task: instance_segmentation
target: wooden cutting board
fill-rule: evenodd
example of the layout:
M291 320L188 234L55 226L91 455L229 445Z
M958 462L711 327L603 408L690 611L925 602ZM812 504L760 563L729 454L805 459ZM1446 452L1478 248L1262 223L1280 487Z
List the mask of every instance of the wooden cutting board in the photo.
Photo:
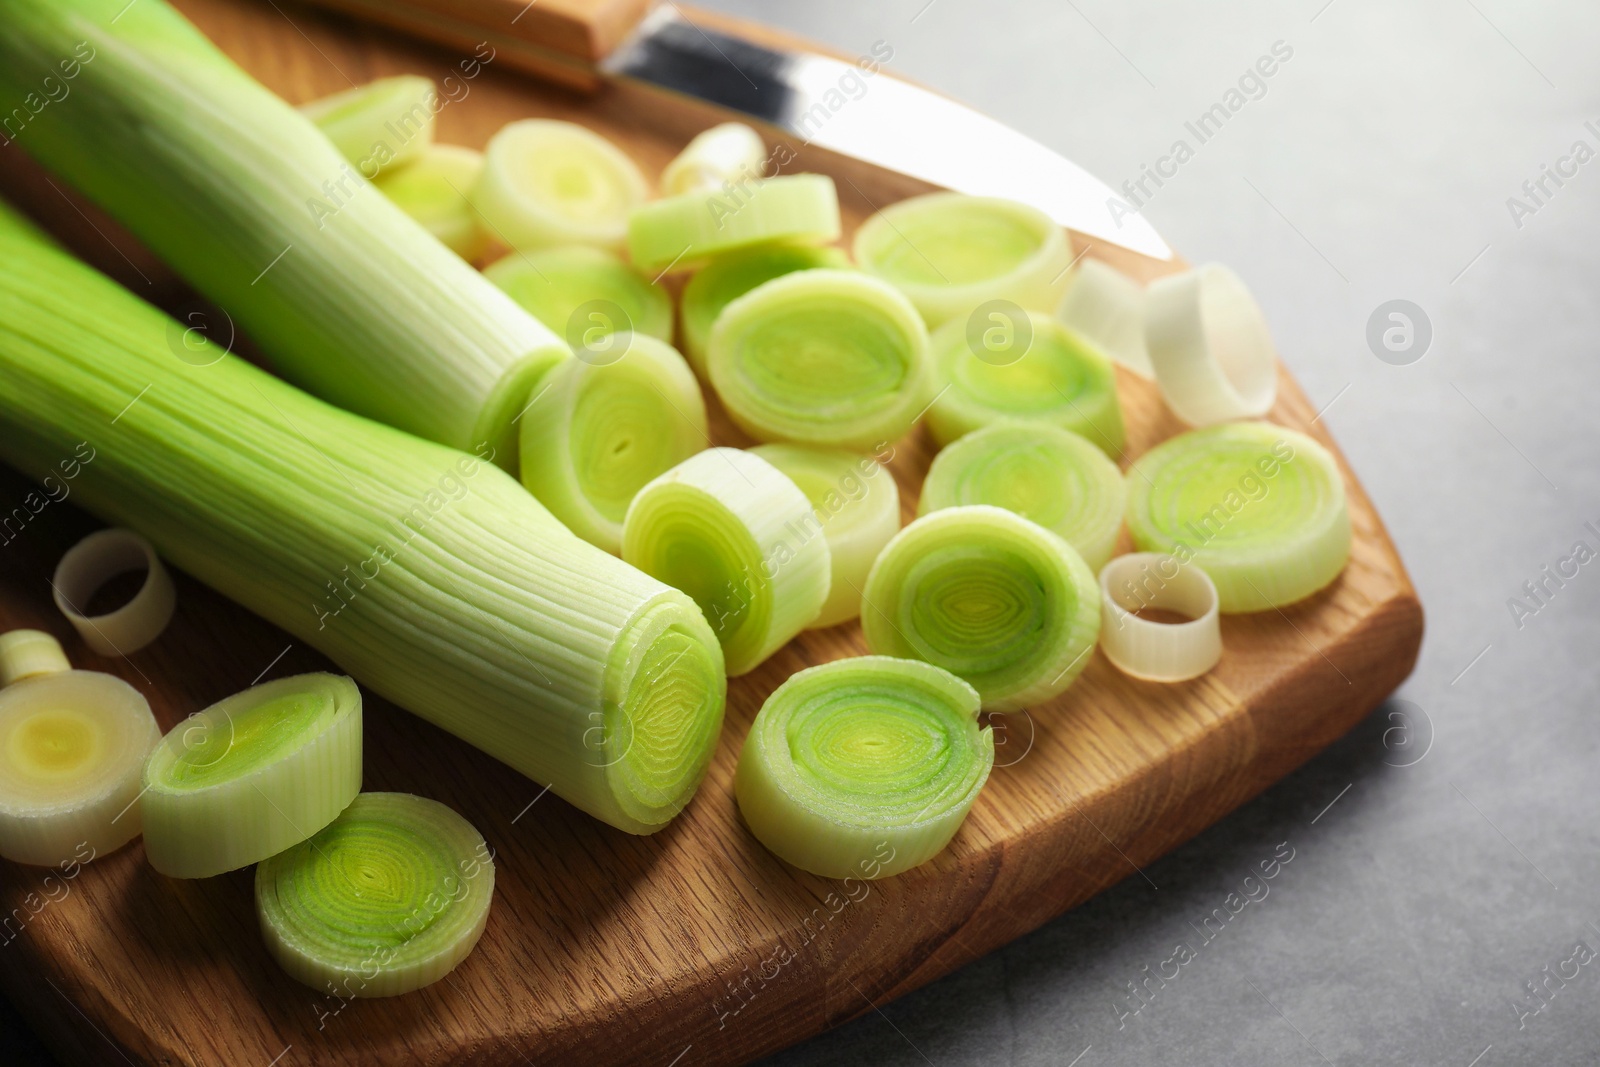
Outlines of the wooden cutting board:
M1014 938L1124 878L1233 810L1345 732L1411 672L1421 640L1422 612L1398 556L1352 472L1344 468L1356 541L1347 572L1325 592L1285 611L1224 619L1225 658L1208 676L1176 687L1141 683L1119 674L1098 653L1071 691L1047 705L993 720L999 739L997 768L952 846L928 865L891 880L847 887L791 870L766 852L741 824L730 787L738 748L763 698L795 669L866 651L856 625L803 635L756 672L730 684L726 730L705 786L677 821L652 838L635 838L602 825L462 742L368 694L365 788L413 791L451 804L481 831L498 854L494 908L478 950L444 982L398 999L343 1002L295 983L273 965L256 930L249 870L205 881L169 881L147 866L139 843L97 860L71 878L0 862L0 985L68 1063L247 1064L738 1064L878 1007ZM0 625L41 627L60 637L77 666L116 673L147 695L163 727L259 679L333 667L321 656L181 574L175 620L158 642L123 662L90 654L51 606L47 578L63 550L98 524L67 501L47 505L0 548ZM230 0L182 0L179 6L254 75L295 103L398 71L445 77L462 57L299 8ZM491 63L439 117L441 140L480 147L503 122L532 115L577 119L611 136L653 174L713 115L633 88L586 98L541 87ZM8 161L0 186L46 220L77 251L145 297L175 308L187 291L102 216L75 206L33 169ZM926 187L816 151L801 150L793 167L834 174L850 227L880 206ZM1150 384L1124 374L1120 382L1132 457L1180 430ZM920 432L899 443L893 465L909 519L933 447ZM1285 372L1272 418L1333 446L1301 391ZM1099 247L1089 251L1144 279L1177 268ZM21 503L31 484L0 467L0 512ZM718 443L745 444L717 413Z

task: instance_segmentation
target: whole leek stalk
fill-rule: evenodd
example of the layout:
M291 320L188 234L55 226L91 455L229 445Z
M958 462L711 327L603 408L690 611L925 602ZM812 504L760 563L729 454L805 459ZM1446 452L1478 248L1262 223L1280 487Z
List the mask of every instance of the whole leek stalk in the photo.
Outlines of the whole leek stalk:
M516 462L510 425L540 375L567 351L558 339L369 184L314 124L242 71L164 0L7 0L0 16L0 100L35 101L52 85L70 89L9 130L17 145L90 196L220 307L261 347L285 377L326 400L432 440L467 450L487 441L506 464ZM62 82L64 60L77 67L73 80Z
M570 534L511 477L478 457L437 445L327 405L205 342L189 340L186 360L168 348L181 326L59 250L9 213L0 210L0 458L38 477L87 440L98 454L75 483L77 499L104 518L138 529L174 564L327 654L367 687L468 741L612 825L637 834L660 828L688 801L705 771L720 727L726 684L720 645L694 601Z

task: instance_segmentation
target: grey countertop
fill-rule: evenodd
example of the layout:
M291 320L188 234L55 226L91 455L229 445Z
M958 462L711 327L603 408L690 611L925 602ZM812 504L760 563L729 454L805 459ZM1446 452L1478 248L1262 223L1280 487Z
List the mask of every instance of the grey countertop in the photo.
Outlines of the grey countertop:
M1429 627L1417 672L1389 704L1307 767L1137 877L957 973L768 1061L785 1064L1288 1065L1575 1065L1600 1063L1600 955L1600 804L1594 787L1600 738L1600 561L1578 565L1574 542L1600 553L1600 247L1600 161L1576 163L1600 150L1600 7L1507 0L1214 0L1206 4L1148 0L810 0L710 0L708 6L791 28L849 52L888 41L894 69L950 93L1060 149L1117 187L1187 138L1194 152L1143 211L1188 259L1227 261L1250 283L1267 312L1284 357L1329 424L1387 523L1426 606ZM1397 298L1417 304L1431 326L1431 344L1402 366L1379 359L1367 342L1369 318ZM1294 854L1269 889L1208 943L1193 928L1285 841ZM1293 52L1203 146L1183 125L1222 99L1273 45ZM14 1017L0 1010L0 1060L48 1064ZM1577 172L1532 200L1522 187L1547 166ZM1574 574L1531 601L1522 587L1563 562ZM1136 1001L1127 984L1178 971ZM1167 963L1179 941L1194 946L1186 964ZM1536 1000L1523 984L1532 978L1551 991Z

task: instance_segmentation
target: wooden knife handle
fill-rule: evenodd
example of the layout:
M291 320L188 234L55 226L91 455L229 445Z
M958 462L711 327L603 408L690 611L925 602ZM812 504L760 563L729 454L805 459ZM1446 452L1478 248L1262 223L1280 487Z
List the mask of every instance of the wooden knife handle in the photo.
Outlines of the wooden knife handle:
M494 49L494 59L558 84L586 91L596 89L601 82L595 66L635 28L655 0L505 0L306 0L313 6L336 10L471 54L484 42Z

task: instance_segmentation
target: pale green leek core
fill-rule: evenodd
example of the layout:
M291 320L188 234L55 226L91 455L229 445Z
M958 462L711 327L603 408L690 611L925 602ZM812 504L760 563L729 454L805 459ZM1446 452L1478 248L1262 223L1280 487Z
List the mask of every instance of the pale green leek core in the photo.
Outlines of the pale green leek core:
M362 771L362 699L355 683L344 676L315 673L270 681L229 697L181 722L161 740L145 766L142 805L146 855L155 869L171 877L202 878L245 867L300 843L333 820L360 790Z
M163 0L17 0L6 4L0 43L0 98L21 101L59 71L62 57L91 55L72 84L71 106L50 106L31 118L16 144L99 203L231 317L285 377L335 404L453 447L472 449L487 441L506 464L515 461L512 421L542 373L566 354L559 340L370 185L308 119L249 77Z
M729 303L767 281L800 270L819 268L848 268L850 260L842 250L829 246L821 247L780 243L762 245L717 257L693 275L683 289L680 313L685 355L701 378L707 377L708 348L713 327L721 312Z
M711 448L692 457L645 486L634 499L623 524L622 559L695 598L720 640L729 676L747 674L815 619L829 596L831 561L828 543L806 497L794 483L771 464L752 453L730 448Z
M350 163L369 179L388 169L416 158L433 143L439 95L431 79L414 74L382 78L303 105L298 110L312 120Z
M1348 560L1352 536L1344 486L1336 461L1321 445L1305 435L1265 422L1239 422L1210 427L1173 437L1140 457L1130 470L1127 521L1135 543L1140 550L1171 555L1179 565L1199 565L1215 583L1222 613L1256 612L1293 603L1321 590L1340 574Z
M456 145L431 145L418 156L391 170L385 170L374 183L388 198L450 249L470 263L485 254L489 246L489 236L467 197L483 166L482 153Z
M512 477L473 456L421 440L331 407L202 342L200 367L172 356L174 322L0 215L0 458L38 477L87 439L98 454L74 482L74 497L93 512L148 536L165 559L323 652L366 687L488 752L598 818L635 834L658 830L688 802L705 771L720 727L725 689L721 650L692 600L573 536Z
M613 554L621 551L623 519L635 495L648 482L709 445L707 418L700 387L681 355L664 342L635 333L609 334L602 343L616 345L620 353L606 362L573 359L552 371L521 418L521 478L524 485L574 533Z
M269 951L289 975L318 991L340 998L393 996L421 988L447 975L470 953L484 931L493 895L494 857L480 834L461 816L443 804L407 793L361 793L338 818L310 839L259 864L255 879L256 911Z
M776 242L821 245L837 240L842 229L834 180L824 175L803 173L757 180L728 188L685 193L644 204L633 213L628 224L628 249L632 260L642 271L655 272L694 270L714 257L747 247Z
M828 544L832 561L830 591L820 614L807 628L818 629L834 626L857 617L867 575L882 548L900 529L899 491L892 474L870 456L845 451L786 444L767 444L750 449L791 479L806 496Z
M898 874L930 859L944 849L959 828L991 771L994 757L993 732L978 725L979 694L960 678L926 663L880 655L833 661L792 675L763 703L740 753L734 788L745 822L768 849L792 865L823 877L868 879Z
M608 251L582 246L569 246L524 254L513 252L485 268L485 276L575 349L594 346L593 333L615 332L627 329L670 343L673 329L671 298L667 291Z
M914 308L892 287L859 271L817 269L797 271L768 281L728 304L716 321L710 341L708 366L711 383L736 425L755 438L864 450L901 439L912 427L934 394L926 331Z
M623 244L630 214L648 195L648 182L630 157L605 137L579 124L552 119L527 119L508 124L495 134L485 150L485 166L470 197L490 229L504 242L522 251L576 243L615 249Z
M926 660L959 676L979 690L985 710L1005 712L1046 701L1067 689L1086 665L1098 636L1101 614L1096 579L1077 551L1056 535L1011 512L987 505L969 505L936 511L911 523L887 545L869 575L862 603L862 626L869 648L875 653Z
M1111 558L1126 507L1126 486L1121 472L1107 456L1079 435L1054 426L1008 421L993 424L965 435L938 453L926 476L918 503L919 515L956 505L987 504L1008 509L1056 533L1077 549L1091 569L1097 572Z
M930 345L944 388L928 411L928 426L936 441L943 446L980 427L1007 418L1059 426L1079 434L1114 458L1121 456L1126 434L1117 394L1115 369L1109 359L1078 335L1049 316L1029 312L1021 330L1014 319L998 312L978 325L965 320L952 321L932 334Z
M857 230L852 248L858 266L890 282L907 294L932 329L952 319L965 319L973 310L990 301L1000 301L1033 311L1053 311L1067 284L1073 255L1064 230L1041 211L1021 203L952 193L934 193L907 199L878 212Z

